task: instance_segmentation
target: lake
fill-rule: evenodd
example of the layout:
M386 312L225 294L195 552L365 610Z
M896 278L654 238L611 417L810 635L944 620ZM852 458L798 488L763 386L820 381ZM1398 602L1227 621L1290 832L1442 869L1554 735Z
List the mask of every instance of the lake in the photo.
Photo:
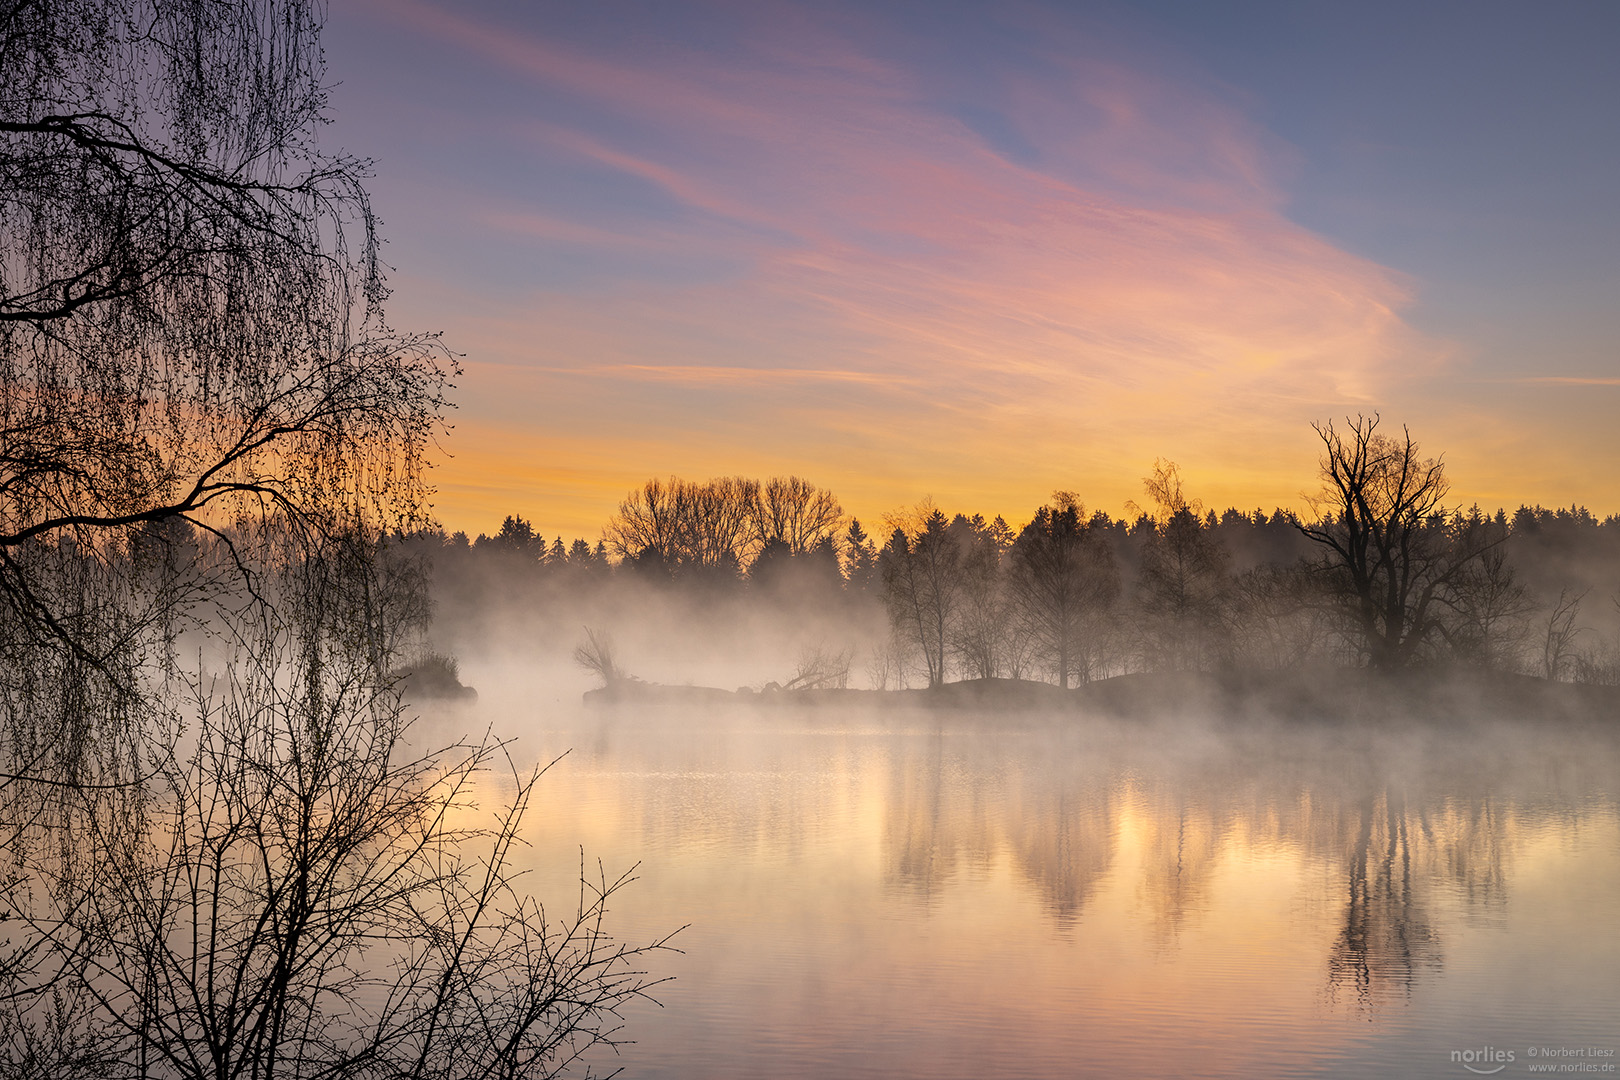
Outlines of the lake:
M570 753L546 776L525 826L527 880L554 905L569 900L581 850L614 872L640 861L639 880L616 899L611 928L624 940L649 940L685 923L680 953L654 957L662 1006L631 1009L619 1061L628 1077L1445 1077L1527 1074L1545 1063L1596 1076L1620 1066L1620 738L1597 729L1537 724L1347 727L1149 723L912 711L883 715L732 709L684 715L641 709L588 710L565 702L545 709L480 704L473 717L520 736L527 757Z

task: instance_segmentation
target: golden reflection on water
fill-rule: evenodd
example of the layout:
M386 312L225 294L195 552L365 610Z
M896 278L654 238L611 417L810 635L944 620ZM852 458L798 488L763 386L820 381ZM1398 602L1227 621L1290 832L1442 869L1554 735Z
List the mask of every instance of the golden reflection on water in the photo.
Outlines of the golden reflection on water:
M564 888L579 845L614 868L642 861L642 881L618 904L619 932L633 939L691 922L662 1010L635 1016L631 1076L830 1075L1331 1075L1380 1067L1395 1075L1453 1075L1446 1048L1560 1037L1616 1042L1606 1005L1620 990L1620 824L1614 737L1542 732L1323 734L1295 730L1206 733L1067 727L1016 728L960 717L899 727L760 716L631 718L591 715L528 737L542 753L579 746L542 785L526 832L542 891Z

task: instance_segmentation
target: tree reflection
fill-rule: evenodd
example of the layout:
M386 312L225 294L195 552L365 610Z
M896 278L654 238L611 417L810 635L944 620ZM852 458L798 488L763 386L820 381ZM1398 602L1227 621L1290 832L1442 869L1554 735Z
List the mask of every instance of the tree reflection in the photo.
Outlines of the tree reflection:
M1210 807L1190 798L1186 789L1179 789L1149 801L1150 813L1141 832L1143 876L1140 892L1150 923L1161 940L1173 938L1183 925L1188 912L1204 903L1210 873L1222 853L1221 835Z
M1465 800L1455 799L1420 811L1417 816L1423 840L1430 850L1430 865L1426 868L1435 880L1444 881L1457 889L1470 915L1487 917L1504 909L1507 900L1506 863L1510 843L1516 832L1515 814L1503 813L1490 796L1480 795Z
M962 857L983 867L990 864L996 845L987 827L984 803L976 784L962 782L966 777L980 775L980 769L970 769L955 754L947 755L948 738L940 731L929 736L925 753L898 755L893 759L883 839L886 884L896 886L927 901L954 878Z
M1541 730L1534 739L1496 730L1349 731L1313 724L1199 730L1185 725L1079 729L983 723L971 715L951 715L899 730L805 728L797 717L773 733L764 720L695 731L657 723L629 729L612 751L629 766L616 799L632 804L642 841L697 853L730 888L740 865L762 860L797 875L786 901L818 927L861 916L867 897L882 905L881 918L935 920L993 950L1000 934L1019 942L1046 937L1109 944L1131 983L1143 985L1172 973L1199 986L1298 975L1333 1008L1353 1014L1403 1007L1446 967L1459 927L1504 920L1517 861L1568 848L1568 836L1591 819L1610 820L1616 750L1597 741Z
M1007 819L1008 840L1015 862L1027 881L1037 889L1047 910L1064 926L1075 921L1113 864L1116 846L1115 816L1107 787L1094 779L1087 783L1049 787L1043 785L1010 808Z
M1356 834L1347 862L1347 895L1342 927L1329 954L1329 981L1334 994L1349 994L1361 1008L1372 1008L1387 997L1409 996L1420 973L1439 970L1442 964L1439 938L1422 900L1422 882L1415 879L1404 792L1390 785L1380 800L1370 792L1358 801Z

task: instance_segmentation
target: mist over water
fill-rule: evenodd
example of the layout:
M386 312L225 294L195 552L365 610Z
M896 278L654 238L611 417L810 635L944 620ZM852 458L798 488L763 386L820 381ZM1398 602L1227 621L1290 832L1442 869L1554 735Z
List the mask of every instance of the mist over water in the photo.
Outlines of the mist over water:
M1282 220L1281 156L1250 116L1157 69L1200 62L1156 28L967 19L930 5L884 29L864 12L615 12L592 28L390 4L368 40L387 69L449 76L409 124L415 144L460 100L502 147L485 175L534 173L524 198L445 199L474 211L433 289L478 325L468 341L394 327L368 151L339 151L320 2L11 3L0 49L0 951L0 1077L544 1077L1122 1077L1613 1073L1620 1062L1620 513L1453 503L1445 453L1378 408L1403 399L1458 436L1457 350L1379 332L1419 292ZM861 523L821 481L793 474L646 477L572 542L514 513L475 538L436 521L432 470L448 452L447 499L532 501L575 520L617 470L648 460L822 469L872 505L931 483L994 505L892 507ZM1471 490L1505 490L1560 458L1607 490L1605 443L1540 439L1492 406L1463 426L1500 460ZM1517 405L1599 400L1613 379L1558 351L1468 380ZM1206 505L1152 441L1209 454L1197 474L1295 506ZM1287 423L1321 456L1280 488ZM1141 502L1110 510L1127 457L1142 453ZM541 261L503 256L495 233L550 250ZM481 266L503 279L493 292L448 280ZM450 440L464 373L474 422ZM1031 484L1070 483L1032 507ZM492 78L455 78L470 55Z
M626 1076L1467 1076L1451 1053L1489 1046L1517 1051L1508 1073L1524 1073L1527 1046L1618 1048L1613 1003L1620 995L1620 744L1602 727L1516 718L1427 724L1397 717L1363 726L1184 718L1124 721L1095 715L898 710L608 707L504 693L491 666L471 716L519 739L525 758L563 757L544 780L524 834L536 893L559 902L572 895L581 852L613 873L640 862L639 881L616 899L614 933L633 941L688 923L678 955L658 961L663 1005L629 1015Z
M1512 520L1470 512L1409 526L1429 555L1437 608L1395 602L1377 628L1362 623L1345 568L1314 554L1292 516L1194 514L1176 488L1162 521L1090 518L1063 492L1025 528L919 511L884 547L820 548L745 567L626 555L620 563L525 542L513 517L498 542L421 538L436 563L432 639L480 696L445 719L445 732L491 728L525 764L553 762L525 824L527 883L551 905L574 897L581 866L610 880L635 865L639 880L612 898L611 931L625 942L655 941L681 925L680 954L655 957L659 1002L627 1012L619 1064L630 1077L1297 1077L1529 1075L1537 1064L1620 1065L1620 709L1611 568L1620 519L1524 510Z

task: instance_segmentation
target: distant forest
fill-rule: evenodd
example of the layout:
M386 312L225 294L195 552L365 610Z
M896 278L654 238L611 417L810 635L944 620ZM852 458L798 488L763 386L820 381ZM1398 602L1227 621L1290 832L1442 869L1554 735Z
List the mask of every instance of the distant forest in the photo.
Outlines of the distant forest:
M848 686L855 666L876 689L984 678L1041 679L1064 687L1128 672L1282 668L1312 664L1390 668L1437 666L1487 668L1567 681L1620 684L1620 514L1598 519L1584 507L1448 508L1444 462L1422 456L1409 433L1384 434L1376 417L1358 417L1341 428L1320 424L1322 492L1309 521L1290 511L1207 507L1185 490L1176 464L1157 461L1127 519L1087 509L1079 494L1062 490L1020 522L921 503L869 525L846 515L834 493L798 478L651 479L628 493L598 540L546 538L515 513L489 536L431 530L396 536L393 543L431 568L437 601L460 611L510 603L570 608L596 594L653 591L696 610L722 603L730 611L815 612L822 626L886 627L886 636L850 633L848 641L808 651L789 682L798 686Z

